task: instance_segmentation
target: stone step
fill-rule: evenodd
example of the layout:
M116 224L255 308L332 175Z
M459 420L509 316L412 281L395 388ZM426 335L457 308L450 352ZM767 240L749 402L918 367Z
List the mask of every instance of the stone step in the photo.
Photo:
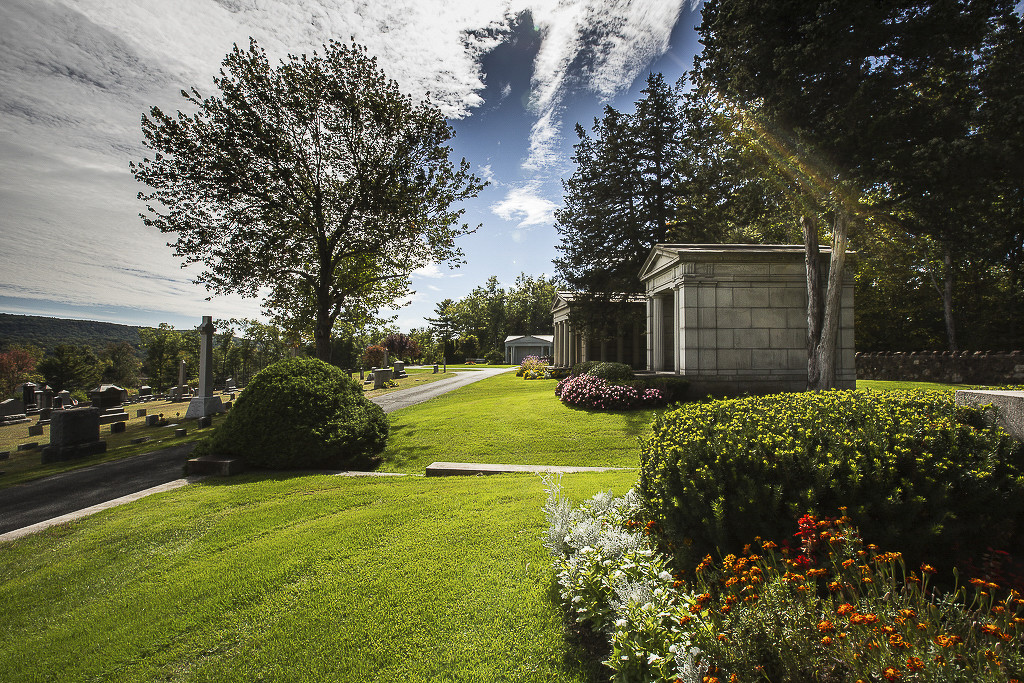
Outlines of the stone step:
M233 476L244 471L244 464L241 459L233 458L227 458L212 456L200 456L200 457L187 460L186 471L187 475L202 475L211 474L221 476Z
M475 463L435 462L426 467L426 476L473 476L489 474L516 473L573 473L610 471L635 469L636 468L593 467L541 465Z
M973 406L994 405L997 411L997 419L1000 425L1012 436L1019 440L1024 440L1024 391L1000 390L956 390L955 395L955 404L959 406Z

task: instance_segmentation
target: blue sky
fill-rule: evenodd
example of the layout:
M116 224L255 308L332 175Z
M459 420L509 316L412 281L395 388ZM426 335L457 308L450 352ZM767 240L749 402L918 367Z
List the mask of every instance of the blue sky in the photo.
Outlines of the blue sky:
M142 225L128 162L144 155L138 119L152 104L171 111L181 106L177 91L194 85L207 94L220 61L234 42L245 44L252 35L273 56L310 51L332 38L364 43L389 75L416 99L429 95L449 118L457 133L453 148L492 184L466 206L466 221L481 228L460 241L467 263L455 271L439 264L415 272L409 304L395 311L399 328L419 327L442 298L458 299L492 275L510 286L519 273L552 275L558 240L552 213L562 202L561 178L571 175L575 122L588 128L606 104L629 110L650 71L661 71L671 83L690 67L698 46L693 28L700 22L697 0L386 0L376 3L345 0L6 0L0 3L0 193L0 311L148 325L166 321L178 327L196 326L201 318L260 317L259 300L225 296L206 301L207 292L189 281L194 272L181 269L163 235Z

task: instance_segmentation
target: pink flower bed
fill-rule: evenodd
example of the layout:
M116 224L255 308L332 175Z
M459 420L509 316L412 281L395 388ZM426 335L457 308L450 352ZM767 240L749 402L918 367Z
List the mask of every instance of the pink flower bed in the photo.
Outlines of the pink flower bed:
M584 374L577 376L569 377L560 381L554 391L564 403L580 407L597 409L618 410L651 407L665 404L665 398L659 389L640 389L636 387L611 384L606 380L590 375Z

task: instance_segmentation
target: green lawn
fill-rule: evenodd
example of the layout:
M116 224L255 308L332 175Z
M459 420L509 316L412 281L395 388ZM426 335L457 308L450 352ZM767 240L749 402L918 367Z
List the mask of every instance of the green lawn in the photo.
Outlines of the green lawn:
M433 461L633 467L638 467L638 437L648 433L656 411L650 410L617 413L580 410L564 406L554 394L555 380L523 380L510 372L472 384L428 402L390 414L391 430L381 470L421 472Z
M867 389L879 391L894 390L937 390L942 391L946 390L967 389L977 388L977 385L946 384L942 383L911 381L879 380L857 380L857 389Z
M149 498L0 546L0 681L21 681L587 681L606 677L564 637L561 612L553 600L550 560L541 544L544 493L539 477L528 475L458 478L352 478L284 475L213 480ZM608 487L621 494L636 480L633 471L565 476L563 489L578 501Z

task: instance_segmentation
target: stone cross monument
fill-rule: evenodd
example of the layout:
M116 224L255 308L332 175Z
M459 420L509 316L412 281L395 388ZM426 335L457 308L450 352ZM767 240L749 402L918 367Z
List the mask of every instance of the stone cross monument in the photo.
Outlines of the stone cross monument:
M200 343L200 359L199 388L197 394L191 400L185 416L187 418L198 418L217 412L225 412L220 397L213 397L213 340L214 328L211 316L204 316L202 325L198 328L201 334Z
M185 399L187 385L186 384L186 362L183 358L179 364L178 384L175 390L175 394L173 400L179 401Z

